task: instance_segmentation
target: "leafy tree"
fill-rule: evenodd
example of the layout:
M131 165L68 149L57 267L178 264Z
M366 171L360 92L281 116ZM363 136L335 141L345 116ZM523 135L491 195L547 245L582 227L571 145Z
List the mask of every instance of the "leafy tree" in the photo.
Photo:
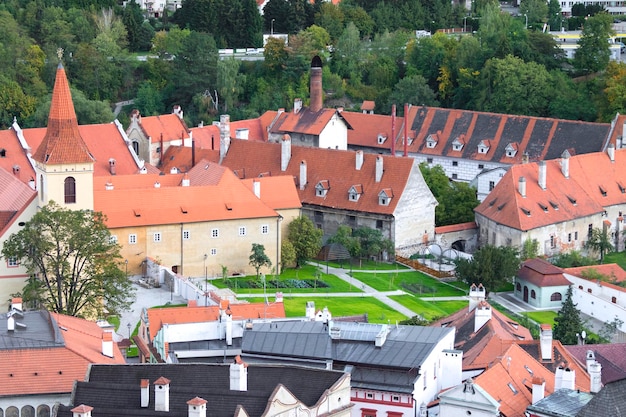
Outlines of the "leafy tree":
M336 243L340 244L346 248L352 257L358 257L361 252L361 247L360 240L354 236L352 228L346 225L340 225L334 235L328 239L327 243Z
M264 49L264 63L270 71L275 72L278 76L281 70L286 66L288 56L288 52L285 45L285 41L282 39L274 37L270 37L267 42Z
M19 232L10 236L5 243L1 255L6 258L16 258L25 266L29 274L36 276L41 285L36 292L24 291L24 296L33 296L45 308L51 311L74 316L88 317L101 316L105 308L110 311L119 311L129 307L134 295L134 290L121 267L120 247L110 240L110 233L105 224L105 219L102 213L85 210L75 211L62 208L52 201L34 215ZM35 300L24 300L29 303Z
M393 242L391 240L384 238L380 230L367 227L361 227L354 230L353 233L354 238L358 241L358 247L360 247L360 251L359 256L368 258L373 257L378 258L382 252L386 252L389 254L393 254L394 248Z
M621 327L625 322L618 317L616 315L613 320L609 322L605 322L599 332L599 336L603 339L608 343L612 342L613 338L619 331Z
M561 268L569 268L576 267L594 265L598 263L595 260L588 257L583 256L579 251L572 251L568 253L563 253L556 256L557 257L552 258L551 263Z
M14 81L9 80L0 74L0 126L7 127L11 125L13 117L17 117L21 120L25 119L33 113L35 109L35 98L29 96L24 93L19 84Z
M539 242L535 239L528 239L524 241L520 255L522 261L535 258L538 256Z
M90 124L109 123L115 119L115 117L110 107L106 102L95 100L89 100L81 91L71 88L71 93L79 125ZM39 104L34 113L24 123L24 127L37 127L45 125L47 122L50 109L51 99L52 99L50 94L45 101Z
M171 56L175 56L181 52L184 43L184 39L190 35L191 31L188 29L181 29L174 27L167 31L160 31L155 34L152 41L152 51L161 57Z
M141 50L145 44L142 38L142 34L141 29L144 18L139 4L137 4L135 0L132 0L125 5L122 16L122 20L126 29L128 36L129 51L133 52Z
M425 78L420 75L412 75L401 79L394 87L389 99L390 104L402 104L407 103L415 105L438 106L439 104L435 98L435 94L426 81Z
M239 72L239 69L241 61L233 58L229 59L222 59L217 61L217 89L218 93L221 98L220 102L223 106L223 111L226 113L237 103L239 95L242 91L245 80L245 76Z
M256 272L257 279L259 279L259 272L261 267L271 267L272 263L268 256L266 255L264 245L260 244L253 243L252 246L251 253L249 257L249 264L255 268Z
M613 249L613 245L608 234L607 229L593 228L590 235L585 245L585 247L599 253L600 259L600 263L602 263L604 258L604 254L612 249Z
M608 110L604 112L607 116L612 118L617 113L623 114L626 113L626 63L612 61L608 64L605 76L606 80L606 87L603 89L606 97Z
M355 78L359 77L359 63L362 57L363 51L363 46L360 39L357 27L353 22L349 22L336 42L333 50L331 64L337 74L345 78Z
M159 91L154 87L153 83L149 81L144 81L139 87L136 98L133 105L140 111L140 114L148 116L155 115L159 115L163 113L163 108L162 97Z
M342 33L344 29L344 23L343 25L344 17L341 8L331 2L325 2L321 4L319 11L315 15L315 23L326 30L329 34L332 40L335 41Z
M545 0L521 0L519 7L519 13L527 16L529 25L533 26L536 24L540 25L547 20L546 19L548 12L548 5Z
M425 319L422 317L416 315L408 319L403 320L399 322L399 324L404 325L425 326L429 325L429 321Z
M288 226L288 238L294 248L296 257L296 267L300 267L310 259L316 256L321 248L321 240L324 232L320 229L316 228L312 221L307 216L300 216L292 221Z
M374 26L374 22L364 9L358 6L351 4L347 1L339 3L339 8L343 11L344 19L344 23L346 23L346 28L352 22L358 29L360 33L360 37L368 37L373 34Z
M473 283L482 283L486 290L487 295L491 291L497 291L498 289L511 282L511 278L516 274L520 266L520 261L518 251L511 247L498 247L490 245L486 245L477 250L474 254L471 260L459 258L454 261L456 266L455 273L457 277L471 285Z
M553 331L553 335L554 339L558 340L565 345L573 345L578 343L578 336L583 330L580 312L576 307L572 300L572 287L569 285L565 299L560 310L555 318L555 325Z
M573 64L576 69L585 73L589 73L601 71L607 68L610 58L610 52L608 40L615 33L612 28L613 18L607 13L601 13L594 16L589 17L585 22L574 58Z
M281 244L281 270L283 270L294 265L296 261L296 254L295 249L292 243L288 239L284 239Z

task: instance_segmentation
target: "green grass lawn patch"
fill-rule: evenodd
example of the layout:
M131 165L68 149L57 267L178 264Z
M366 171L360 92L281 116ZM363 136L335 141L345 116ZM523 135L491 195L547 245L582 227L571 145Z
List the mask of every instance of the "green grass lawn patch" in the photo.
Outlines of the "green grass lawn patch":
M389 273L376 273L354 272L352 275L357 279L379 291L385 291L402 290L421 297L431 296L435 297L460 296L466 295L465 291L459 289L431 277L419 271L409 271L411 272Z
M370 271L383 270L387 271L392 270L407 270L411 268L398 263L379 262L368 260L352 260L352 262L346 261L342 262L336 261L329 261L327 266L337 268L342 268L346 270L365 270ZM322 269L326 267L327 263L324 261L317 261Z
M618 264L621 268L626 270L626 252L613 252L606 254L604 257L603 263L605 264L614 263Z
M464 300L454 301L437 301L431 302L422 300L416 297L409 295L404 295L400 296L390 296L390 298L413 311L427 320L432 321L439 318L448 316L463 308L468 306L468 302Z
M553 311L535 311L529 312L522 313L526 316L540 325L543 324L550 324L553 328L555 324L554 319L557 315L557 312Z
M287 317L304 317L307 301L315 301L316 311L327 306L333 317L360 315L366 313L368 314L368 321L371 323L392 323L407 319L403 314L397 312L378 300L372 297L313 297L309 298L303 297L290 297L286 296L283 300ZM246 299L251 302L263 302L263 298L255 298Z

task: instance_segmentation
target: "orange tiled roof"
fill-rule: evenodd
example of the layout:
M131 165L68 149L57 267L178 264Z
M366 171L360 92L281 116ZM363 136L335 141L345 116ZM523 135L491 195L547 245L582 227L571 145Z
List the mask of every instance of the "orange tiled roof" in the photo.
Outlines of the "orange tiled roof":
M27 150L24 149L17 136L16 131L12 128L5 130L0 130L0 167L8 172L13 172L14 167L19 167L19 171L15 177L19 178L22 182L26 183L35 177L35 172L27 156ZM32 144L28 144L31 148L36 149L36 147L33 148Z
M92 162L94 159L82 138L78 128L78 124L65 71L61 63L59 63L52 95L52 99L46 132L45 136L32 157L37 161L49 164L85 163Z
M468 222L464 223L461 223L453 225L441 226L435 228L435 233L438 234L448 233L461 231L475 229L479 226L474 222Z
M323 109L318 112L312 112L306 107L295 113L293 111L280 114L279 118L270 130L273 133L297 133L313 135L320 135L331 119L337 112L335 109ZM347 122L348 127L350 130L350 123ZM338 114L345 119L341 113Z
M17 218L17 214L21 212L37 195L35 191L27 185L22 182L14 175L0 168L0 237L4 234L7 227L11 224L13 219Z
M182 119L177 115L173 113L164 115L141 117L140 125L146 137L150 139L152 143L158 143L162 140L166 142L188 138L190 130Z
M361 110L364 111L373 111L375 107L375 102L370 100L364 100L361 105Z
M154 337L164 324L172 324L195 323L215 321L219 319L221 314L220 307L216 306L210 306L206 307L186 307L154 308L148 309L148 318L150 325L150 337ZM269 304L261 303L252 303L230 304L226 307L230 310L233 320L240 320L266 318L286 318L283 302L274 302Z
M219 162L219 136L216 150L196 148L194 153L191 147L173 146L168 147L163 157L161 168L163 172L169 172L174 167L178 169L182 172L190 172L193 166L192 159L195 152L195 162L197 166L202 160L209 162L215 163Z
M361 170L356 170L356 152L348 151L291 146L291 158L286 170L281 172L281 144L236 140L232 140L229 150L222 163L234 171L245 174L242 178L254 178L262 174L268 174L272 176L287 175L295 177L301 204L307 204L385 214L393 214L414 166L414 159L364 153ZM315 184L329 179L331 188L324 198L316 196ZM391 189L396 197L392 198L388 206L379 205L378 194L385 189ZM355 184L362 184L363 194L358 201L349 201L348 190ZM306 161L307 171L307 183L302 191L298 182L300 177L300 166L302 161ZM376 159L382 157L384 173L380 182L375 182L375 169Z
M569 286L571 283L564 277L562 269L555 266L543 259L539 258L529 259L523 263L517 275L521 278L539 287L558 286Z
M565 272L571 275L582 277L583 272L592 270L597 272L608 277L618 283L626 281L626 272L617 264L613 263L611 264L606 264L586 266L580 267L568 268L564 269Z
M247 179L242 182L253 192L254 188L253 182L260 182L260 199L270 207L276 210L282 209L297 208L301 208L301 203L295 186L293 177L289 176L275 176L270 177L264 177L253 179Z

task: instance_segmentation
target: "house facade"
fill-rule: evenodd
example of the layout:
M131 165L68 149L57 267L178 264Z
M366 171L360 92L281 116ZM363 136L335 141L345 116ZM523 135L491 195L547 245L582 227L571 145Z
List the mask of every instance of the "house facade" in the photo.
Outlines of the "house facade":
M553 308L560 308L570 285L570 281L564 276L563 270L540 258L527 260L523 263L514 280L514 296L534 307L546 309Z

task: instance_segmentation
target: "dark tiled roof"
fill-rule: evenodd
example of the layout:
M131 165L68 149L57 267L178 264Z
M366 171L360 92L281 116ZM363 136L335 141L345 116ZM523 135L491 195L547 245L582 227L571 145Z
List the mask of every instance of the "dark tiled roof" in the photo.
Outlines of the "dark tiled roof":
M12 332L4 332L7 327L7 314L0 315L0 329L4 329L0 334L0 350L28 349L37 348L48 348L64 346L64 340L55 321L51 319L47 311L23 312L23 318L14 317L16 322L24 324L25 328L16 330Z
M572 390L563 388L556 391L547 397L542 399L528 407L526 411L540 412L542 416L567 417L574 417L579 410L593 398L593 394L576 390Z
M615 417L626 416L626 395L623 394L626 392L626 379L622 379L605 385L579 412L575 417L592 417L607 416Z
M58 417L72 417L70 410L77 405L84 404L93 407L93 416L152 416L156 414L154 410L154 381L162 377L170 379L169 401L170 409L169 413L162 413L170 417L188 417L187 401L197 397L207 400L209 405L207 414L213 417L233 417L238 406L242 406L249 416L261 416L267 407L269 398L280 383L308 407L316 404L325 391L335 384L344 376L343 372L291 367L254 365L248 366L247 391L231 391L229 384L229 365L207 364L145 364L123 365L95 365L91 367L86 382L77 382L73 396L73 403L68 406L60 406ZM150 383L150 399L148 408L140 408L140 384L142 379L148 379Z
M626 378L626 343L614 343L612 344L604 344L576 345L566 346L566 349L579 361L585 365L587 351L593 350L596 361L602 365L601 372L602 383L604 384Z

